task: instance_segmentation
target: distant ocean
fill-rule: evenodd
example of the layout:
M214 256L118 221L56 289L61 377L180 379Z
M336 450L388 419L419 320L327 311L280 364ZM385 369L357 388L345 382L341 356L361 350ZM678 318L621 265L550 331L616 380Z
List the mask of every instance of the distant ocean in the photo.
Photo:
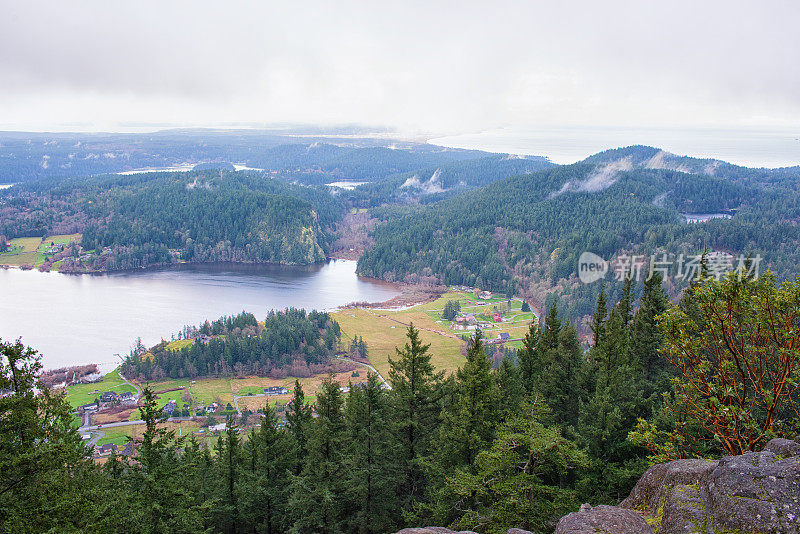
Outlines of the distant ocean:
M749 167L783 167L800 165L800 130L683 129L582 128L572 127L537 129L497 129L471 134L467 134L430 139L429 143L455 148L478 149L512 154L545 156L555 163L564 164L573 163L603 150L637 144L657 147L679 155L717 159Z

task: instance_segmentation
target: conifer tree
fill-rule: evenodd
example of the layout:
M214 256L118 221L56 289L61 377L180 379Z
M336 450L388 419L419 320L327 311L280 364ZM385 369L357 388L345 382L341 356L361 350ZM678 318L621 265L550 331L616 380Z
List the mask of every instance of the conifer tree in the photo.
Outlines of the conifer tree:
M381 387L381 382L374 373L369 373L367 380L361 387L351 387L345 408L347 450L344 461L347 499L346 531L369 534L391 531L397 515L398 503L394 493L393 460L387 421L388 403L387 394Z
M296 475L300 473L305 458L307 453L307 444L311 423L313 418L312 407L305 405L305 396L300 382L297 378L295 381L292 400L288 404L286 408L286 414L287 422L286 427L293 438L295 455L293 471Z
M495 381L491 375L491 362L486 356L481 332L478 330L468 342L466 362L456 373L454 404L444 412L440 442L441 446L439 455L442 466L446 468L469 466L473 463L478 453L487 447L493 438L495 429L500 417L499 394Z
M430 441L437 433L439 425L439 401L442 395L441 382L445 373L435 371L428 352L430 345L423 344L419 337L419 331L410 324L407 333L408 341L402 349L396 349L396 358L389 358L390 369L389 378L392 389L392 422L397 448L398 478L398 494L408 506L425 494L423 465L430 456Z
M342 496L345 490L344 468L343 464L345 445L345 427L342 395L339 384L329 375L323 382L318 393L316 406L317 418L313 421L307 443L307 456L301 475L294 477L290 502L294 517L293 532L309 532L325 534L341 532L343 527L343 507Z
M530 395L534 393L535 388L536 378L541 369L542 361L540 355L540 341L541 335L537 324L531 323L523 341L523 348L518 351L519 366L522 384L525 394Z
M292 440L290 434L278 427L278 420L273 410L268 405L264 411L264 418L258 429L251 432L245 448L246 456L245 460L246 465L242 473L245 489L241 492L242 512L251 530L271 534L283 533L288 529L288 497L289 475L293 463Z

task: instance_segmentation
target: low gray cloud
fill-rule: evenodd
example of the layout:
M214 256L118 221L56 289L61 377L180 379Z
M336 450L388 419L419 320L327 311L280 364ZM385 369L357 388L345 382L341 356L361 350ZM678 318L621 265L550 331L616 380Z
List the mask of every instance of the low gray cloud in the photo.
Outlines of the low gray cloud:
M603 165L598 166L582 180L572 180L568 181L557 191L551 194L549 198L554 198L569 192L580 192L595 193L606 189L616 183L620 176L620 172L634 169L631 156Z
M713 124L796 125L800 122L800 35L795 26L800 17L800 3L787 1L631 2L616 0L605 2L440 2L213 2L200 0L192 2L6 2L0 22L0 123L21 125L118 124L127 122L208 125L235 122L292 122L384 124L405 130L445 133L510 125L617 124L638 125Z

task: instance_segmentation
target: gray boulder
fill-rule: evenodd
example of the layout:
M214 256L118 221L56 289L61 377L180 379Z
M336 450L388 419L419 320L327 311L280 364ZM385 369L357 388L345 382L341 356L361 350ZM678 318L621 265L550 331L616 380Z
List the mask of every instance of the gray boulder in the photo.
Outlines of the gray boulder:
M800 436L794 440L774 439L767 444L762 452L726 457L719 461L703 460L679 460L651 467L640 479L628 497L617 507L583 505L579 511L563 517L556 528L556 534L627 534L631 533L652 534L770 533L775 534L800 534Z
M395 534L478 534L472 531L455 531L442 527L429 526L431 527L404 528Z
M719 461L697 460L680 460L651 467L641 478L628 498L619 505L623 508L634 509L646 514L654 532L658 534L680 534L716 532L739 532L743 533L768 532L778 534L800 532L800 443L789 440L777 439L769 442L762 452L726 457Z
M574 512L563 517L558 523L554 534L595 534L599 533L614 534L652 534L653 530L639 513L633 510L613 506L601 505L593 507L583 504L578 512Z

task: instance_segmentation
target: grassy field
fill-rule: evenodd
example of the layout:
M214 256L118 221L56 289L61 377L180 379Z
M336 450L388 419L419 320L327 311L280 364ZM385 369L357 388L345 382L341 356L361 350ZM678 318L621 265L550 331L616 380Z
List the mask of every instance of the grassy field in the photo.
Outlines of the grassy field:
M141 439L146 426L142 424L118 427L102 428L99 431L106 435L97 441L97 447L107 443L113 443L119 446L123 446L127 442L129 438L137 439ZM172 422L161 423L161 427L169 431L174 430L176 437L187 436L192 432L197 431L200 427L200 423L193 421L182 421L178 423Z
M351 339L355 335L361 335L368 346L371 364L385 376L389 369L388 357L395 354L395 348L405 345L407 324L413 323L420 331L422 340L431 345L432 364L451 373L463 363L461 336L472 332L454 329L451 322L443 319L441 313L447 300L458 300L462 306L462 313L487 314L486 318L490 322L492 309L507 299L493 298L483 302L470 293L459 291L449 291L434 301L418 305L405 310L343 309L333 315L342 328L343 340ZM505 314L503 321L483 330L487 340L495 339L502 332L508 333L512 339L522 338L536 315L531 312L521 312L522 300L512 299L509 312ZM521 342L508 342L507 345L517 348L521 346Z
M100 393L107 391L113 391L119 394L127 391L136 392L135 388L127 384L120 378L118 370L114 370L104 376L101 382L90 384L80 384L67 387L67 401L75 408L81 405L90 403L99 397Z
M462 351L464 344L461 336L472 332L453 329L452 323L443 319L441 313L447 300L459 300L463 313L472 313L491 322L493 307L507 301L498 297L483 302L467 292L449 291L434 301L399 310L346 308L332 314L341 326L343 343L347 344L354 335L361 336L367 344L371 363L384 377L388 379L389 356L395 356L395 347L401 347L407 342L406 333L408 325L412 323L419 329L423 342L431 345L430 352L434 366L449 373L455 371L464 361ZM292 394L266 397L247 396L261 393L265 387L283 386L292 391L295 378L276 379L265 377L225 378L186 379L166 380L147 384L154 392L177 388L183 389L158 394L158 406L162 407L174 399L181 409L185 402L183 398L188 392L193 406L204 406L216 401L224 407L229 403L234 406L234 396L246 396L238 400L239 407L256 410L268 403L273 406L278 402L285 404ZM529 325L536 317L533 312L521 312L522 300L513 299L501 322L492 322L492 326L484 329L486 340L492 340L502 332L508 333L513 340L524 337ZM117 370L105 376L101 383L68 387L68 400L74 407L90 402L104 391L112 390L118 393L135 390L121 380ZM325 375L300 379L308 402L314 402L316 394ZM344 386L350 381L357 383L367 379L366 369L359 369L359 376L354 378L350 372L339 373L334 378ZM169 342L169 347L176 350L191 343L190 339ZM130 413L130 419L138 419L140 415L138 409ZM506 344L516 348L521 347L521 342L513 341Z
M457 329L454 323L445 319L441 315L445 303L449 300L454 300L459 302L461 306L461 313L467 313L472 314L481 322L490 324L492 326L482 328L486 340L496 339L500 333L508 333L511 339L519 339L523 338L531 323L538 319L534 312L521 312L523 300L514 298L508 304L508 300L503 298L494 298L486 300L477 299L473 294L459 291L453 291L446 294L436 301L425 305L426 313L439 325L446 328L451 332L461 335L469 332ZM509 308L502 313L502 320L498 322L492 318L492 313L496 307L501 308L507 304ZM521 347L521 341L511 341L508 345L517 348Z
M166 345L166 349L171 350L178 351L193 344L193 340L189 339L183 339L179 340L175 340L171 341Z
M262 393L264 388L272 386L283 386L293 391L295 378L275 379L267 377L246 377L244 378L211 378L194 380L186 379L167 380L143 384L139 386L149 386L154 392L177 388L184 388L157 394L157 407L163 407L171 400L175 400L180 409L186 401L182 398L188 393L191 397L191 405L196 406L204 406L216 401L224 407L228 404L235 405L234 396L245 396L238 400L240 409L248 408L253 411L263 408L268 402L273 407L278 400L284 405L291 399L292 394L272 396L247 396L246 395ZM134 391L134 388L124 383L119 377L118 371L116 370L104 377L103 381L95 384L78 385L68 387L68 400L74 407L91 402L102 392L111 390L117 392ZM317 392L326 375L319 375L300 379L308 403L315 402ZM361 370L358 377L351 377L351 371L335 374L334 379L344 386L349 382L358 383L366 380L367 373ZM116 414L99 414L94 416L95 423L105 423L127 419ZM142 418L138 407L128 414L127 420L136 420Z
M12 252L0 252L0 264L4 265L15 266L29 265L35 267L44 263L48 256L45 251L50 248L51 243L57 243L66 244L80 240L82 234L67 234L63 235L53 235L42 238L36 237L16 238L11 240Z

